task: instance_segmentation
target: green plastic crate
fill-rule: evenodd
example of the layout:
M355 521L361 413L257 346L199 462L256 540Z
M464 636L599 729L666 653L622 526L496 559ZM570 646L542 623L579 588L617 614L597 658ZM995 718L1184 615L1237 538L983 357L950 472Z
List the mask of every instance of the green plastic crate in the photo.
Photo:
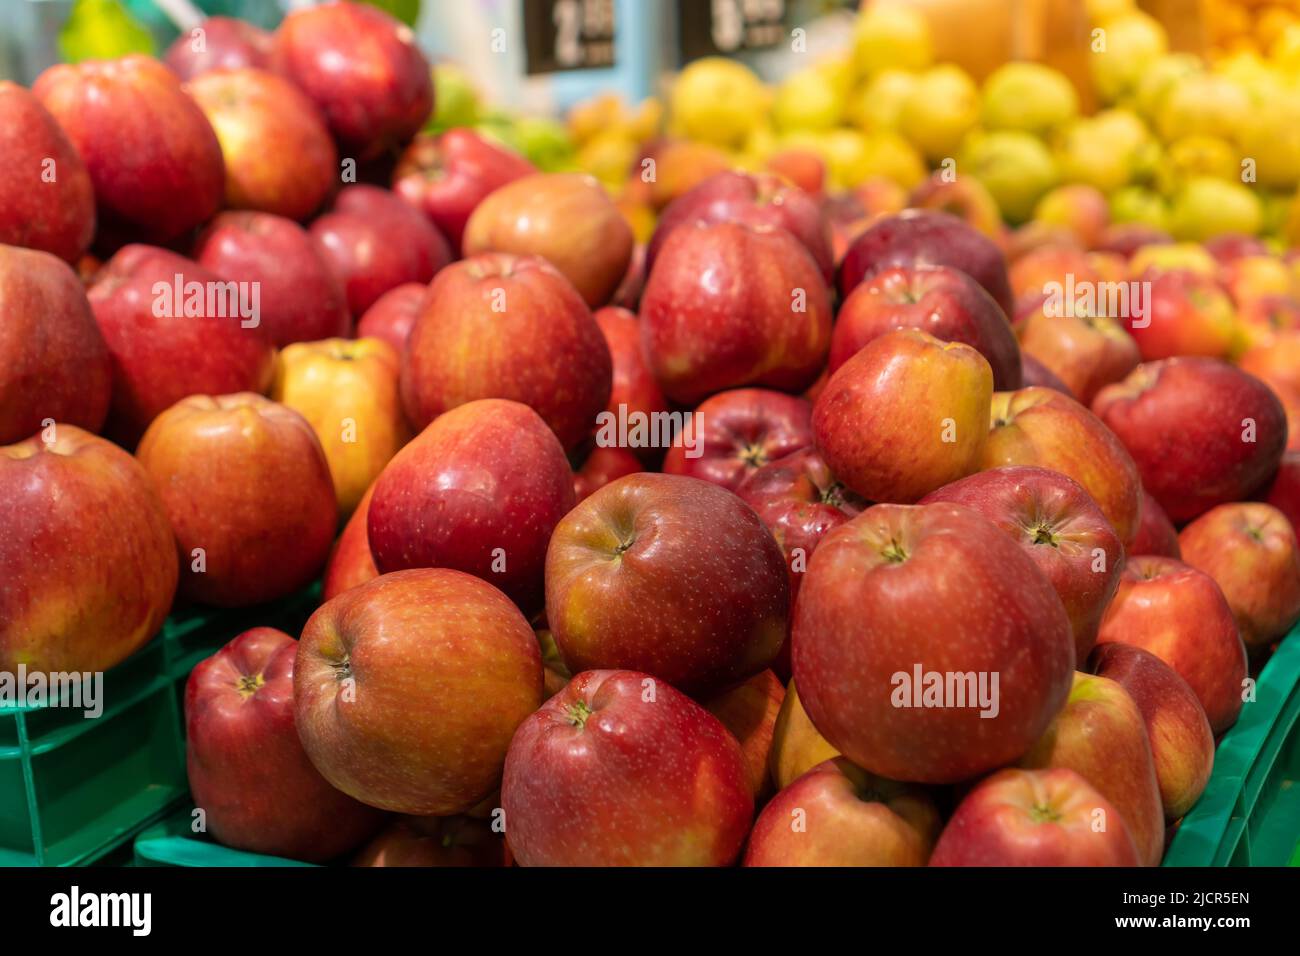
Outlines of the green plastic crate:
M1216 750L1214 771L1203 795L1178 828L1163 862L1167 866L1300 866L1300 626L1285 639L1259 675L1255 701L1245 705L1237 723L1223 736Z
M236 850L219 845L203 835L192 832L192 808L187 807L144 830L136 837L134 844L134 861L136 866L167 867L315 867L315 864Z

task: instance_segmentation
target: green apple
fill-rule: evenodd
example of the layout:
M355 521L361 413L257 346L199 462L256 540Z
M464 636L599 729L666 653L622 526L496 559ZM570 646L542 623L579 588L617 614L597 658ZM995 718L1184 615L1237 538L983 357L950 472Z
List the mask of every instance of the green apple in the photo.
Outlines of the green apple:
M1133 98L1137 111L1149 122L1156 122L1163 110L1165 100L1173 89L1187 77L1201 73L1204 69L1204 62L1194 54L1179 52L1162 55L1146 66L1138 79Z
M1251 188L1242 183L1206 177L1195 177L1188 180L1174 199L1170 217L1170 230L1176 239L1200 242L1220 234L1232 233L1256 236L1263 224L1263 210L1261 202Z
M955 156L963 138L978 124L981 108L979 91L971 77L957 65L945 64L928 70L919 76L916 85L905 101L900 117L900 130L907 138L930 162L935 163Z
M445 62L433 67L432 74L435 91L435 113L429 124L430 129L437 130L476 125L480 118L479 97L471 78L463 69L453 63Z
M866 131L898 131L904 104L917 85L918 79L917 74L897 69L890 69L879 72L852 94L846 111L848 120Z
M1013 62L1005 64L988 77L984 84L982 113L984 125L993 130L1018 130L1042 135L1074 118L1078 114L1079 104L1077 93L1068 78L1057 70L1034 62Z
M1156 192L1141 186L1127 186L1115 191L1110 197L1110 213L1113 221L1120 224L1135 223L1151 226L1158 229L1167 231L1169 227L1169 211L1165 200Z
M1153 62L1167 52L1168 42L1166 32L1157 20L1143 13L1136 12L1111 19L1099 28L1101 32L1090 48L1089 68L1096 89L1103 102L1114 103L1125 94L1134 90L1140 77Z
M958 175L970 175L980 180L993 196L1005 217L1014 224L1030 219L1038 200L1058 182L1058 170L1050 152L1041 140L1029 133L1014 131L995 131L975 134L968 139L958 164Z
M1167 142L1194 135L1210 136L1228 140L1234 139L1239 123L1252 109L1251 101L1245 90L1232 80L1215 74L1199 73L1182 78L1168 93L1156 122L1162 138Z

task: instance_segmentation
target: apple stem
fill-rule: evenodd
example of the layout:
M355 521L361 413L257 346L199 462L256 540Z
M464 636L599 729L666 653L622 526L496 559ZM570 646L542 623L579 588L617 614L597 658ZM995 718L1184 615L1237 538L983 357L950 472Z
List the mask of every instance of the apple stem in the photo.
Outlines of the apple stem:
M579 700L570 705L567 709L569 722L574 726L580 728L585 727L586 720L593 714L591 710L584 701Z

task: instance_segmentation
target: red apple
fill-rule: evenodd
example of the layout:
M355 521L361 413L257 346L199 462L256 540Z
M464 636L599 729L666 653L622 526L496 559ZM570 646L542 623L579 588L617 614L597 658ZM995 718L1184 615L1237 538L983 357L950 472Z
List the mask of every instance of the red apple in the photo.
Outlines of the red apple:
M28 438L52 421L98 431L107 416L111 391L111 366L108 352L76 274L64 261L46 252L0 244L0 411L0 445Z
M795 609L792 658L801 701L818 730L834 748L867 770L892 779L936 783L961 781L1016 759L1042 734L1068 693L1074 654L1069 621L1059 596L1029 555L993 523L964 506L942 503L916 506L876 505L824 536L812 557Z
M1243 682L1247 676L1247 655L1231 610L1219 587L1210 576L1175 559L1153 556L1130 557L1115 598L1107 612L1098 637L1098 644L1123 643L1143 648L1159 657L1187 682L1203 706L1213 732L1218 735L1234 723L1242 705Z
M914 188L907 202L907 207L942 212L953 215L996 242L1000 242L1005 228L997 202L987 188L974 176L951 178L941 170L933 174Z
M176 76L156 59L134 54L119 59L54 65L39 76L32 90L65 131L86 165L94 190L101 241L114 245L128 237L161 242L175 239L211 217L221 205L224 183L221 148L211 125L197 104L184 93Z
M124 246L97 274L86 293L113 362L113 389L107 433L131 447L156 416L186 396L203 393L220 395L244 391L263 391L269 386L273 370L273 351L267 332L261 326L258 288L234 286L199 264L162 249L140 245Z
M1074 399L1070 389L1058 376L1035 357L1022 350L1021 357L1022 380L1024 387L1031 387L1050 388Z
M508 746L517 728L542 702L542 668L538 643L522 614L499 590L474 577L446 568L422 568L387 574L338 595L314 613L304 628L293 673L297 729L310 760L332 785L370 805L403 813L449 815L468 812L497 788Z
M116 446L69 424L52 425L25 441L0 448L0 577L0 671L11 673L22 663L32 672L103 671L120 662L146 643L163 626L177 586L177 557L171 530L154 486L134 458Z
M379 338L389 343L400 354L404 351L410 332L422 310L427 285L417 282L410 282L395 287L382 295L366 310L357 323L356 336Z
M218 214L198 238L193 254L198 263L225 279L259 284L262 322L274 345L280 347L296 342L349 336L352 323L342 287L307 232L289 219L260 212L227 212Z
M1016 333L1022 350L1038 360L1064 383L1071 395L1087 405L1102 387L1122 379L1140 363L1137 345L1119 322L1095 309L1089 309L1068 301L1055 303L1048 297L1016 322Z
M744 859L744 866L833 866L838 867L925 866L941 826L939 814L931 797L923 788L874 776L840 757L818 765L780 792L761 812L751 833Z
M596 670L582 673L520 725L509 748L502 785L507 841L517 861L524 866L725 866L736 860L751 824L754 806L743 753L737 741L713 715L663 681L635 671Z
M1073 305L1081 290L1090 289L1095 293L1100 277L1083 249L1073 244L1048 244L1027 250L1014 259L1007 272L1018 311L1023 304L1055 291L1068 305ZM1065 295L1067 285L1076 295Z
M607 306L596 311L593 316L603 334L612 359L612 384L606 409L616 421L621 415L630 422L636 419L652 422L657 414L669 411L669 404L649 368L642 343L639 319L633 312L621 307ZM662 455L663 450L652 442L645 446L631 449L646 461L652 462Z
M1288 450L1284 454L1274 477L1261 493L1263 500L1280 510L1291 523L1293 528L1300 527L1300 450Z
M239 850L322 863L355 848L379 828L384 815L333 788L312 765L302 747L294 722L293 671L298 642L287 634L269 627L255 627L236 636L214 655L199 663L191 673L185 688L186 751L188 778L194 805L203 811L207 832L219 843Z
M822 157L812 150L797 148L791 148L778 151L767 158L765 165L766 169L778 174L816 199L822 197L826 178L826 164Z
M761 466L812 445L811 404L804 399L765 389L747 388L721 392L703 401L694 412L696 424L678 433L663 462L663 472L702 479L734 491Z
M507 254L484 254L461 261L444 270L431 285L402 357L401 386L407 417L417 428L465 402L488 398L510 399L533 407L568 449L588 438L609 398L612 374L610 350L585 304L569 282L549 262L534 256L518 257Z
M1241 370L1257 377L1281 396L1300 397L1300 331L1282 331L1273 336L1270 341L1251 347L1239 357L1237 364Z
M696 222L680 225L666 238L641 299L642 334L650 367L669 399L691 406L713 393L736 386L755 385L796 392L810 385L820 372L829 348L832 315L827 290L815 261L800 242L784 229L773 227L752 228L737 222L710 224Z
M1178 534L1172 523L1158 502L1144 489L1142 493L1142 498L1138 531L1127 550L1131 555L1153 555L1181 559Z
M1144 486L1175 522L1186 522L1218 504L1245 499L1262 486L1276 470L1286 444L1287 430L1283 407L1273 392L1261 381L1219 360L1190 357L1143 364L1121 382L1103 389L1092 402L1095 413L1120 439L1136 461Z
M322 582L322 600L328 601L342 592L371 580L379 575L370 548L368 532L368 518L369 504L374 488L373 484L365 493L333 546L324 571Z
M466 128L454 128L438 134L419 134L398 159L392 181L393 192L426 214L447 238L455 251L459 253L466 225L474 209L492 192L502 186L536 172L528 160Z
M917 328L945 341L962 342L978 350L992 367L995 389L1004 390L1021 387L1021 353L1006 315L988 293L965 273L943 266L903 266L884 269L863 280L846 299L837 316L828 364L832 375L867 343L885 333L896 329Z
M630 451L617 447L595 447L585 458L581 467L574 473L573 480L576 501L580 501L588 497L597 490L620 478L643 471L642 462Z
M547 555L545 577L547 618L568 669L574 673L594 668L625 667L642 670L693 694L718 690L763 670L772 663L784 639L790 592L781 549L751 509L732 493L710 483L678 476L643 473L625 477L599 490L568 513L555 528Z
M1117 809L1076 771L1061 767L1042 770L1005 769L983 780L965 796L944 829L930 859L930 866L1115 866L1130 867L1138 865L1137 849Z
M1174 240L1166 231L1141 223L1124 223L1110 225L1103 233L1099 242L1095 247L1095 251L1110 252L1121 255L1129 259L1140 249L1151 246L1172 244Z
M976 349L962 343L945 343L916 328L890 332L871 340L835 373L815 404L812 421L816 447L843 484L869 500L908 503L976 469L986 441L993 382L990 365Z
M292 10L274 33L272 65L302 89L320 109L343 154L365 161L393 151L411 139L434 111L434 94L429 63L418 47L412 29L373 5L343 1Z
M769 767L776 721L785 693L784 685L772 670L765 670L742 683L707 700L704 705L739 740L745 759L750 783L757 801L763 799L773 790Z
M1205 249L1220 263L1224 265L1230 264L1240 258L1267 255L1269 251L1267 245L1260 239L1238 233L1227 233L1210 238L1202 243Z
M1141 281L1150 283L1145 316L1128 324L1144 362L1179 356L1202 356L1225 358L1239 349L1241 332L1236 322L1232 301L1214 279L1188 270L1173 270L1153 274L1148 272Z
M12 82L0 81L0 155L4 156L9 173L0 180L0 243L42 250L73 264L87 250L95 231L95 197L85 163L56 120L32 93Z
M213 16L204 19L199 26L181 34L166 51L163 58L167 66L183 80L189 80L201 74L222 68L265 67L269 60L272 41L271 34L248 22L231 17Z
M447 817L403 817L390 824L359 852L351 865L361 867L497 867L509 865L509 854L502 835L493 831L493 823L464 815Z

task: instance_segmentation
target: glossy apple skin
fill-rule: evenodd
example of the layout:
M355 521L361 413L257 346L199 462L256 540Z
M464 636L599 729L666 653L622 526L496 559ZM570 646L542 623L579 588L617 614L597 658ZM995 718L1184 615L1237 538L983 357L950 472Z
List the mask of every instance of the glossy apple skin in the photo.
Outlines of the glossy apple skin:
M918 328L943 341L962 342L978 350L992 366L995 389L1004 390L1021 387L1021 355L1006 315L988 293L964 272L941 266L898 266L887 268L863 280L845 300L836 318L828 366L832 375L867 343L887 332L905 328Z
M85 163L95 193L100 240L114 245L130 237L161 243L177 238L214 215L221 203L224 186L224 169L220 145L211 125L197 104L184 93L176 76L156 59L130 54L119 59L55 65L43 72L33 86L33 92L59 123Z
M823 762L839 756L839 752L825 740L809 718L800 701L794 681L789 680L773 730L773 738L768 770L777 789L783 790L805 773Z
M330 212L316 219L308 229L343 288L353 318L360 318L384 293L408 282L427 283L452 260L452 255L446 240L428 220L388 191L366 184L354 184L341 190Z
M712 714L659 678L628 670L595 670L581 673L521 724L509 748L502 784L502 803L507 821L507 843L521 866L727 866L738 857L753 817L754 806L744 755L737 741Z
M73 264L88 249L95 231L95 197L85 163L57 121L32 93L13 82L0 81L0 155L5 155L9 173L0 182L0 243L45 251ZM52 161L53 181L47 181L47 161Z
M410 332L422 310L424 297L428 287L424 283L410 282L395 287L382 295L363 313L356 326L356 337L380 338L392 346L399 355L404 351Z
M292 343L350 336L353 325L341 285L308 233L290 219L268 213L252 212L226 212L218 214L199 236L194 249L194 260L223 278L259 284L261 320L274 345L281 348Z
M438 134L419 134L403 152L394 170L392 188L395 193L428 216L447 238L459 255L466 226L472 212L487 196L500 187L537 171L528 160L508 149L490 141L468 128L454 128Z
M1134 555L1153 555L1181 559L1181 553L1178 533L1158 502L1144 489L1142 493L1141 514L1137 533L1127 549L1128 553Z
M642 461L629 451L618 447L596 447L586 456L580 469L575 472L573 478L576 501L582 501L597 490L620 478L643 471Z
M78 277L64 261L47 252L0 244L0 310L5 318L0 324L0 445L17 442L39 431L46 420L78 426L94 433L101 428L107 416L111 391L111 362Z
M1281 511L1291 523L1293 528L1300 527L1300 450L1288 450L1283 456L1273 479L1260 493L1261 498Z
M1072 398L1073 394L1069 387L1052 371L1045 366L1040 360L1022 350L1021 355L1021 363L1023 387L1034 387L1049 388Z
M896 867L925 866L941 827L939 812L925 789L872 775L843 758L834 758L818 765L776 795L761 812L751 832L744 859L744 866ZM802 820L803 828L796 830L794 820Z
M815 151L799 148L792 148L778 151L767 159L765 168L783 177L815 199L822 199L826 177L826 163Z
M21 662L34 671L106 671L145 644L163 624L177 588L177 557L171 531L156 490L137 462L118 447L72 425L58 424L54 429L0 449L0 571L0 671L13 673Z
M708 398L695 409L700 426L690 438L696 457L687 457L686 437L679 433L664 459L662 472L702 479L734 491L759 468L812 444L811 403L801 398L766 389L746 388L724 391Z
M824 537L812 557L795 610L792 660L802 705L827 741L860 767L891 779L930 783L958 782L1017 759L1041 735L1067 695L1074 655L1069 619L1052 585L1020 546L991 522L964 506L941 503L917 506L875 505ZM894 707L896 673L911 674L918 663L925 671L999 673L999 704L996 716L980 717L980 707Z
M401 387L407 418L418 428L450 409L481 398L509 399L530 406L549 425L566 449L574 448L590 435L611 394L612 360L602 332L573 286L549 263L539 257L492 253L468 258L445 269L431 285L402 357Z
M745 758L749 779L756 801L765 799L773 789L769 766L776 720L785 694L785 688L776 674L769 668L728 690L723 691L704 702L706 709L721 721L740 744Z
M295 712L299 733L310 760L334 786L372 806L403 813L448 815L467 812L497 788L510 739L521 722L542 703L542 668L539 646L526 620L504 594L480 579L447 568L422 568L387 574L338 595L314 613L303 630L294 671Z
M1240 346L1240 336L1231 299L1213 278L1187 270L1172 270L1155 274L1148 272L1142 279L1151 282L1146 326L1130 324L1129 328L1144 362L1179 356L1200 356L1226 358Z
M463 815L448 817L403 817L392 822L361 850L350 864L357 867L498 867L510 865L509 853L502 835L493 832L491 822Z
M1106 829L1126 825L1136 847L1139 865L1158 866L1164 849L1164 815L1152 752L1141 711L1122 685L1106 678L1076 671L1068 699L1040 740L1020 760L1020 766L1031 769L1066 767L1078 773L1118 810L1120 819L1108 816Z
M1048 315L1044 310L1045 300L1015 324L1021 348L1051 370L1079 401L1087 406L1101 388L1124 378L1139 364L1140 358L1136 343L1117 320L1106 316L1081 314L1072 304L1066 304L1066 315Z
M1183 561L1213 578L1225 595L1248 650L1259 649L1286 635L1300 618L1300 551L1292 525L1282 512L1268 504L1243 502L1217 506L1187 525L1178 536Z
M339 173L339 157L325 124L314 104L292 82L266 70L242 68L206 72L185 84L185 91L195 100L213 127L221 146L225 170L225 206L236 209L253 209L301 221L319 208L334 189Z
M976 349L961 343L945 343L923 331L905 328L872 339L835 373L815 403L812 422L815 445L837 477L865 499L880 502L912 503L939 487L975 471L985 447L993 385L991 366Z
M608 303L625 275L635 242L630 226L596 180L579 173L534 173L501 185L477 204L467 221L461 242L465 257L491 252L547 258L572 284L590 308L596 308Z
M1074 640L1076 662L1082 664L1094 644L1103 614L1118 587L1126 553L1112 526L1082 486L1065 475L1043 468L1010 466L981 472L936 490L922 499L922 504L944 501L971 507L1017 541L1051 583L1065 606Z
M1051 244L1027 250L1016 257L1007 270L1018 313L1027 304L1047 295L1050 284L1057 283L1064 285L1068 276L1072 275L1078 286L1099 281L1101 277L1092 266L1085 251L1075 245L1061 244Z
M256 627L238 635L215 654L196 665L185 686L187 776L195 806L203 809L208 833L219 843L239 850L322 863L352 850L374 833L384 820L380 812L334 789L307 759L294 724L293 669L298 643L289 635L270 627Z
M163 58L164 62L184 82L206 72L224 68L266 67L269 61L272 39L270 33L248 22L231 17L213 16L204 19L199 26L203 32L203 51L196 50L194 32L183 32L166 51Z
M846 253L840 267L838 279L841 296L846 297L865 278L883 269L900 265L940 265L959 269L972 277L986 290L1008 315L1012 313L1014 304L1003 254L992 240L956 217L942 212L919 210L908 210L878 220L857 237Z
M363 496L332 548L322 577L322 600L327 601L350 588L363 584L379 576L370 548L368 532L368 511L373 488L373 484Z
M1188 357L1143 364L1123 381L1100 391L1092 405L1097 416L1120 438L1138 465L1143 485L1176 523L1188 522L1216 505L1246 499L1274 474L1288 439L1285 412L1275 394L1258 379L1215 359ZM1254 441L1245 441L1248 419L1254 422Z
M1076 771L1061 767L1041 770L1005 769L981 781L961 802L941 834L930 860L930 866L1034 867L1081 866L1138 866L1138 855L1132 837L1121 820L1120 812ZM1108 824L1104 831L1093 830L1098 809Z
M270 65L288 77L319 107L344 156L366 161L393 152L413 137L434 110L434 95L429 64L417 45L412 30L382 10L363 3L333 2L290 12L275 31Z
M369 509L368 535L376 566L384 573L411 568L446 567L473 574L497 586L529 613L541 605L543 593L543 570L549 541L558 521L575 505L572 475L562 447L534 411L518 403L494 398L464 404L438 417L397 454L377 479Z
M273 349L266 330L260 325L245 327L241 316L216 316L154 315L157 282L173 288L178 274L185 285L195 281L210 289L224 280L197 263L160 248L132 244L123 248L99 270L86 293L113 363L113 391L105 433L128 447L134 446L153 418L186 396L203 393L219 395L247 391L262 392L269 386L273 368Z
M640 323L635 313L619 306L607 306L594 311L593 316L605 338L612 359L612 384L606 408L617 418L620 406L624 406L624 414L642 413L649 419L656 413L670 410L669 404L650 370L641 341ZM663 448L630 449L648 462L656 461L663 454Z
M546 557L546 616L568 669L573 673L596 668L636 668L695 695L716 691L762 671L771 665L784 639L789 602L789 587L781 550L753 511L732 493L713 484L686 477L645 473L625 477L597 491L566 515L556 528Z
M686 223L671 231L660 252L641 299L642 336L651 369L667 396L678 403L694 406L708 395L729 388L749 385L798 392L810 385L821 371L829 348L832 316L828 294L815 261L798 240L785 230L773 227L753 228L734 221L714 224Z
M1165 818L1170 821L1179 819L1195 805L1210 778L1214 759L1214 738L1204 711L1194 692L1175 671L1153 654L1129 644L1110 643L1096 649L1089 662L1092 673L1117 682L1129 693L1142 715L1151 747Z
M649 273L669 233L679 225L701 221L708 223L739 222L754 226L770 226L784 228L803 244L816 263L827 286L833 283L834 269L827 226L817 201L797 186L791 186L778 175L731 170L712 175L670 203L660 216L646 252L646 269Z
M1081 484L1097 504L1123 542L1130 542L1138 527L1141 484L1136 463L1119 439L1084 406L1055 390L1034 387L993 395L990 433L979 464L984 469L1010 465L1041 466L1064 474Z
M1152 652L1179 674L1196 693L1216 737L1235 723L1242 704L1242 683L1247 675L1247 654L1231 610L1218 585L1207 574L1171 558L1148 556L1130 557L1115 598L1104 617L1097 644L1126 643Z
M1300 395L1300 370L1296 367L1300 359L1300 331L1287 330L1276 333L1269 342L1252 347L1239 357L1237 364L1240 369L1260 379L1280 394L1295 396Z

